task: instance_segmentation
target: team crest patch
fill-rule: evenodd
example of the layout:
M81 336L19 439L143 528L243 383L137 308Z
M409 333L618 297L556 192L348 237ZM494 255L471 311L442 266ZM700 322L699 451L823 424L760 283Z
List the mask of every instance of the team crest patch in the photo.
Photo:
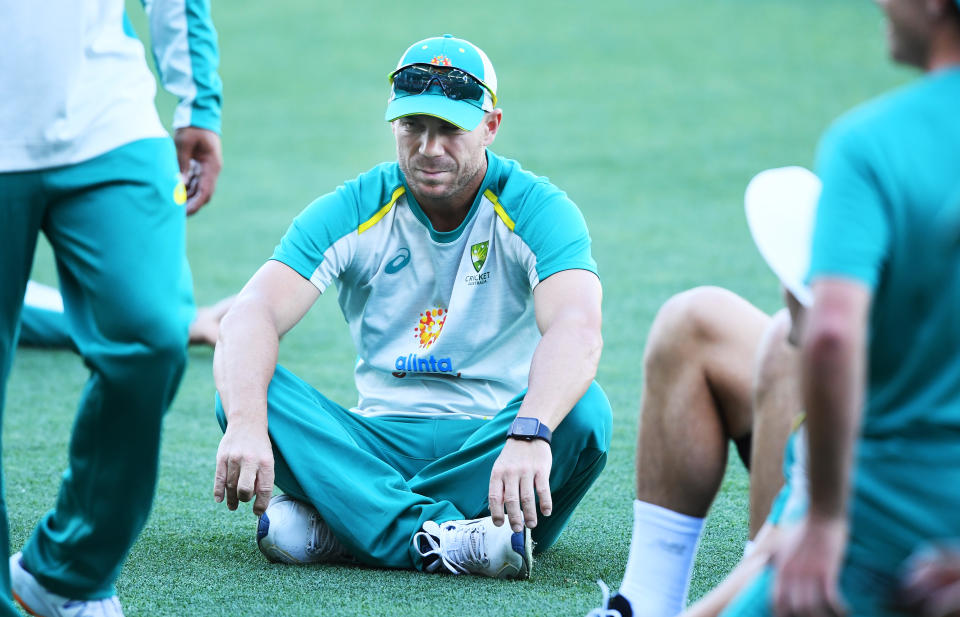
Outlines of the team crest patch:
M420 348L426 349L432 346L441 333L446 318L449 313L444 309L439 307L421 313L417 326L414 330L415 334L415 338L419 341Z
M431 59L431 64L437 66L452 66L452 62L446 55L441 54L436 56Z
M484 241L471 246L471 257L473 266L477 272L480 272L484 264L488 254L489 241Z

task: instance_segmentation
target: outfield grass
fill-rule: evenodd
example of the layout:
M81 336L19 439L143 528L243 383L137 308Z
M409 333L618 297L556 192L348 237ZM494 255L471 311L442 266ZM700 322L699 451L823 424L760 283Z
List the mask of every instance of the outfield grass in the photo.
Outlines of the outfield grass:
M872 3L829 0L685 0L625 2L487 2L468 6L415 2L289 0L279 3L232 0L213 7L221 39L225 88L224 169L214 203L189 222L189 249L200 303L235 292L266 258L294 215L311 199L393 155L392 137L382 117L387 94L386 75L408 43L448 31L482 45L499 70L503 126L493 150L558 183L581 206L590 227L605 289L605 348L598 378L613 402L616 428L608 465L556 546L537 561L531 582L514 583L359 568L274 566L264 562L253 544L255 520L247 504L234 514L212 501L212 476L219 431L214 419L210 350L192 349L190 368L166 422L160 486L154 512L118 583L128 615L581 615L599 602L596 578L619 584L630 539L633 460L643 344L657 307L672 294L694 285L715 284L730 288L769 312L778 307L777 284L752 247L742 214L742 193L750 176L763 168L791 164L812 165L817 135L843 110L909 77L886 62L882 21ZM78 358L66 352L23 351L17 358L8 391L4 444L12 543L16 551L55 496L74 406L87 373ZM325 297L282 344L281 362L346 406L355 400L351 374L354 352L336 302ZM746 531L746 475L734 461L702 542L692 590L696 598L716 583L739 558ZM54 284L52 259L44 246L38 256L35 278ZM159 97L165 120L171 116L171 98Z

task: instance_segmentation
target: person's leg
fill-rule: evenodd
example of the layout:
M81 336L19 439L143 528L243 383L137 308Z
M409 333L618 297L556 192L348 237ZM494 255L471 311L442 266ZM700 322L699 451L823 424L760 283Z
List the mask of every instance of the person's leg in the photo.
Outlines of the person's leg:
M425 418L367 418L344 409L279 365L268 390L268 411L269 431L274 450L276 485L292 497L311 504L344 547L361 562L382 567L411 568L415 565L410 547L412 538L425 521L460 519L465 515L450 502L415 492L408 479L432 459L438 423L451 422L461 432L456 443L461 443L481 421L460 420L448 421ZM227 424L219 398L216 412L222 428Z
M67 321L63 311L62 299L58 289L30 281L25 296L21 315L19 345L34 347L57 348L76 350L76 346L68 330Z
M612 412L607 396L595 381L553 433L551 449L553 457L550 479L553 507L551 517L538 517L538 525L531 531L538 552L544 551L555 543L574 510L605 466L612 428ZM456 451L427 465L409 482L414 491L437 498L450 501L470 519L489 515L488 490L493 465L502 450L508 430L523 400L521 394L491 420L482 424Z
M153 498L158 467L161 421L184 371L187 329L193 313L191 282L184 278L185 218L183 207L175 204L174 191L178 181L174 148L169 138L138 141L84 163L47 172L46 191L52 196L43 225L55 253L69 328L91 374L80 402L69 449L69 462L55 507L44 516L23 549L23 564L47 590L73 599L99 599L115 595L114 582L129 550L146 521Z
M757 356L753 398L753 417L750 483L750 514L749 538L754 539L767 517L774 499L783 485L784 475L782 471L784 446L802 408L802 398L799 383L800 376L799 351L786 340L791 328L789 313L784 309L775 314L772 321L763 335Z
M43 211L43 201L41 197L40 174L36 172L0 174L0 194L3 198L0 208L0 229L4 229L3 240L0 244L0 419L4 408L5 388L13 359L23 298L31 267ZM20 613L13 607L9 568L0 565L0 615L13 617ZM9 550L8 525L2 470L0 473L0 547L2 563L6 564Z
M645 351L643 393L636 461L637 499L634 503L634 527L629 558L619 596L631 603L635 615L672 617L681 611L703 520L718 490L726 467L729 441L749 436L752 422L751 395L756 350L771 318L744 300L724 289L707 287L688 291L671 298L660 310L652 326Z

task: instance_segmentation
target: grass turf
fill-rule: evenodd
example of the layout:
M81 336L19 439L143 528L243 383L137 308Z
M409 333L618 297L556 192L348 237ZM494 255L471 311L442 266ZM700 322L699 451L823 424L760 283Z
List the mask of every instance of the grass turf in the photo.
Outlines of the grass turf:
M191 365L166 421L161 476L155 509L117 584L128 615L581 615L598 603L597 577L616 585L622 576L631 530L632 469L643 345L656 310L670 295L694 285L715 284L729 288L769 311L778 308L777 285L752 247L742 214L742 193L750 176L765 167L812 163L818 134L843 110L909 78L885 59L882 17L869 3L828 0L687 0L597 3L494 0L477 5L292 0L279 4L235 0L213 6L220 35L225 89L224 143L225 167L214 202L189 223L189 250L200 303L235 292L269 255L292 218L308 201L394 154L391 135L381 116L387 95L385 76L408 43L448 31L480 44L497 65L504 122L493 151L519 160L565 189L587 216L605 288L605 348L598 378L613 402L616 429L606 470L583 502L557 546L538 559L531 582L517 583L359 568L273 566L262 560L253 543L255 522L248 505L233 514L211 500L213 461L220 433L212 414L211 351L191 349ZM12 546L18 548L56 493L76 399L87 374L71 353L26 350L18 354L8 389L4 443ZM356 400L350 376L354 352L335 301L326 297L282 344L281 362L343 404ZM732 462L701 544L690 597L701 596L738 561L745 536L747 475ZM55 284L50 250L40 247L34 277ZM172 116L172 98L157 98L165 120ZM138 31L145 32L138 6L130 6Z

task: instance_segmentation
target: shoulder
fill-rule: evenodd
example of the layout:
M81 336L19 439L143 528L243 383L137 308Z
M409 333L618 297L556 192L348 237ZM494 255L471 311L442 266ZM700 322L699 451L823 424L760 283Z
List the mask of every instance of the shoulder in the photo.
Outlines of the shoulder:
M825 132L821 140L821 146L840 146L846 144L860 144L879 143L893 135L902 134L912 122L918 108L925 105L934 81L931 77L926 77L883 94L858 105L836 119Z
M319 197L309 204L297 219L304 223L321 223L328 227L334 227L342 234L354 231L373 218L387 206L392 206L405 190L398 164L389 162L375 166L370 170L344 183L331 192Z
M548 178L536 175L522 168L519 162L490 153L490 163L498 165L498 172L486 186L487 196L520 228L525 222L535 218L546 210L575 212L579 214L577 207L562 190L550 182Z

